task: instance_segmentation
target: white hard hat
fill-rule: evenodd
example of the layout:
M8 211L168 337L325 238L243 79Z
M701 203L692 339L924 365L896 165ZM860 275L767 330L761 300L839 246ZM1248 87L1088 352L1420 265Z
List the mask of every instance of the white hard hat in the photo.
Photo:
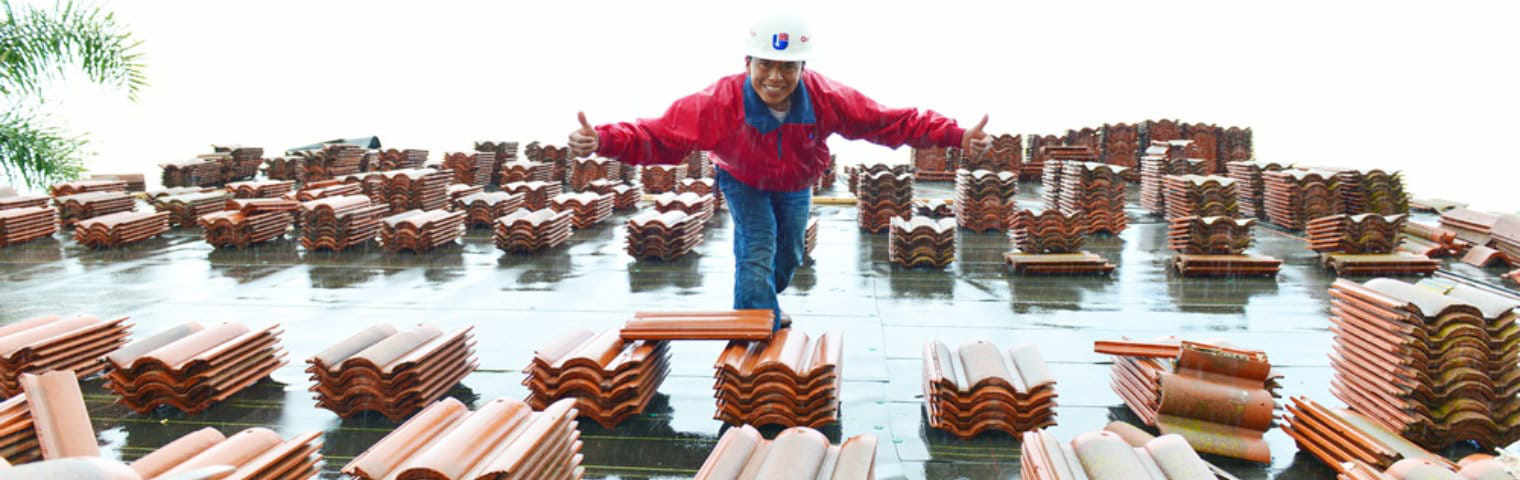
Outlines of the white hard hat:
M748 55L755 58L779 61L806 61L811 53L814 40L806 22L796 15L783 14L770 16L753 24L748 33Z

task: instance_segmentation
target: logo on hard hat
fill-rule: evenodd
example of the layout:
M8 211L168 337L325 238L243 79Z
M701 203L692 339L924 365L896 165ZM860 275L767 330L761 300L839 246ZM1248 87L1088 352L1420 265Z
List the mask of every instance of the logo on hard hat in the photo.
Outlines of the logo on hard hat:
M774 49L778 50L782 50L786 49L789 43L788 33L780 33L772 36L772 44Z

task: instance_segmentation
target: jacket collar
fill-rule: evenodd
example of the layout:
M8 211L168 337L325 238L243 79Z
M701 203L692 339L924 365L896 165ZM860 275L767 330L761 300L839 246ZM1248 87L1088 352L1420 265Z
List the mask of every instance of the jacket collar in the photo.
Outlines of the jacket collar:
M753 88L750 77L746 73L743 83L745 115L746 123L758 130L760 134L766 134L778 128L785 123L814 124L815 120L812 104L803 79L799 79L797 87L790 98L792 104L783 121L778 121L771 113L768 107Z

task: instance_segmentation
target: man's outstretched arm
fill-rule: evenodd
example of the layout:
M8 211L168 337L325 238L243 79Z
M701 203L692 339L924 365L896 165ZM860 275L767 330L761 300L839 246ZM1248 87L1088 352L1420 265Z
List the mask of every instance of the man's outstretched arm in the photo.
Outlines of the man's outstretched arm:
M840 117L839 133L846 138L861 139L893 148L905 145L921 148L953 146L979 153L990 147L990 138L982 130L987 121L986 115L975 128L968 130L959 127L956 122L931 110L920 110L913 108L887 108L850 87L827 81L826 89L833 107Z
M678 100L659 118L607 124L593 128L586 122L583 112L578 116L582 126L570 134L570 147L577 156L584 156L593 153L634 165L661 164L676 164L683 160L688 153L695 150L711 150L716 142L718 128L721 122L714 107L714 88L710 88Z

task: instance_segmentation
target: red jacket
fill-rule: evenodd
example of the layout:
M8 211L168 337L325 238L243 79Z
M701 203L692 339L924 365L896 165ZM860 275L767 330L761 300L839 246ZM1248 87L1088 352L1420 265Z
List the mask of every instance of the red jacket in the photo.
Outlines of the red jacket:
M959 146L964 132L955 122L930 110L886 108L851 88L835 82L811 70L804 70L784 121L778 121L755 92L745 73L724 77L706 89L676 101L661 118L596 126L600 144L597 154L635 165L680 163L691 150L712 151L717 165L745 184L765 191L796 191L808 187L825 171L830 153L825 141L834 132L850 139L862 139L893 148L907 144L918 148Z

